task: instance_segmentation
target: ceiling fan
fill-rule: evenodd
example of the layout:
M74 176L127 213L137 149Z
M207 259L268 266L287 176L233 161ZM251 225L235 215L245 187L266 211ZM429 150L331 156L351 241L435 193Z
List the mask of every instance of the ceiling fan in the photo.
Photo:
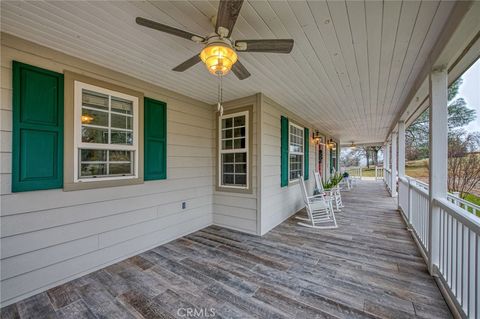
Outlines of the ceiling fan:
M220 76L226 75L230 70L241 80L248 78L250 74L243 64L239 61L236 52L252 52L275 53L290 53L293 47L294 39L275 39L233 40L231 37L232 31L237 19L244 0L220 0L219 6L216 18L215 32L205 37L140 17L136 17L136 23L140 25L193 41L200 44L204 44L204 47L200 53L187 60L174 68L173 71L182 72L188 69L201 61L205 63L209 72L215 75Z

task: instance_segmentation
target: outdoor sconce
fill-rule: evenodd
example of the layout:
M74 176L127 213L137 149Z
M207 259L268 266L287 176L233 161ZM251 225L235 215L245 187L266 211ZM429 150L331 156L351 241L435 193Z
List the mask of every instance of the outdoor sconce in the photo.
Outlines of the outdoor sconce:
M329 139L329 141L327 143L327 147L330 149L334 149L335 145L335 141L334 143L333 139Z
M314 144L318 144L317 145L321 144L321 140L322 138L319 131L317 129L315 132L314 130L313 136L313 140Z

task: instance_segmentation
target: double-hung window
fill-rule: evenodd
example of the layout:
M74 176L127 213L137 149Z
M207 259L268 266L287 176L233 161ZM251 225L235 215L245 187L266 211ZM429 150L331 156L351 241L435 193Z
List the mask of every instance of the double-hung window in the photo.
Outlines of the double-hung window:
M139 124L138 97L133 96L80 82L75 80L74 93L74 112L75 116L74 127L74 182L84 182L104 180L138 178L138 138Z
M248 111L225 115L219 118L219 186L229 188L247 189L249 184L248 163L249 135Z
M304 128L301 127L291 122L289 125L289 180L290 182L298 180L303 174L304 158Z

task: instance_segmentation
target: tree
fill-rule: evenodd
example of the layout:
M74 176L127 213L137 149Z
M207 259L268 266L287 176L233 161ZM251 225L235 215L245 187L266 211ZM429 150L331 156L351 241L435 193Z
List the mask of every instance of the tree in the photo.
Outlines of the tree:
M480 184L480 154L474 152L479 149L480 143L480 133L478 132L468 134L462 130L457 130L449 136L448 161L448 188L450 192L459 191L462 198L463 198Z
M370 168L370 164L378 165L378 154L381 149L381 146L361 146L342 152L341 159L342 166L347 167L353 167L360 166L361 160L362 158L366 158L367 168Z
M370 167L370 155L371 155L369 147L362 147L361 150L365 156L366 158L367 169L371 168Z
M362 157L362 154L356 149L345 149L347 150L342 150L340 161L341 165L344 167L355 167L360 166L360 162Z
M429 156L429 147L428 143L429 137L429 113L426 109L406 130L406 154L407 160L414 160L426 158ZM476 111L467 107L466 101L462 98L456 98L463 80L460 78L448 88L448 99L449 103L448 108L448 122L449 136L453 134L457 134L462 127L468 124L476 119Z
M376 166L378 166L378 156L380 149L381 151L381 146L372 146L370 147L372 154L373 164Z

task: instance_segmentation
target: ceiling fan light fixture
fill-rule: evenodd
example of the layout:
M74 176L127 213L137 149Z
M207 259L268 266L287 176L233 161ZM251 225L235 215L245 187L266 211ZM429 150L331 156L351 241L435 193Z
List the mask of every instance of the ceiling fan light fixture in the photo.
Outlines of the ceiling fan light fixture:
M236 52L229 46L225 44L221 43L212 43L203 49L200 54L201 59L205 64L210 73L223 76L226 75L237 61L238 58Z

